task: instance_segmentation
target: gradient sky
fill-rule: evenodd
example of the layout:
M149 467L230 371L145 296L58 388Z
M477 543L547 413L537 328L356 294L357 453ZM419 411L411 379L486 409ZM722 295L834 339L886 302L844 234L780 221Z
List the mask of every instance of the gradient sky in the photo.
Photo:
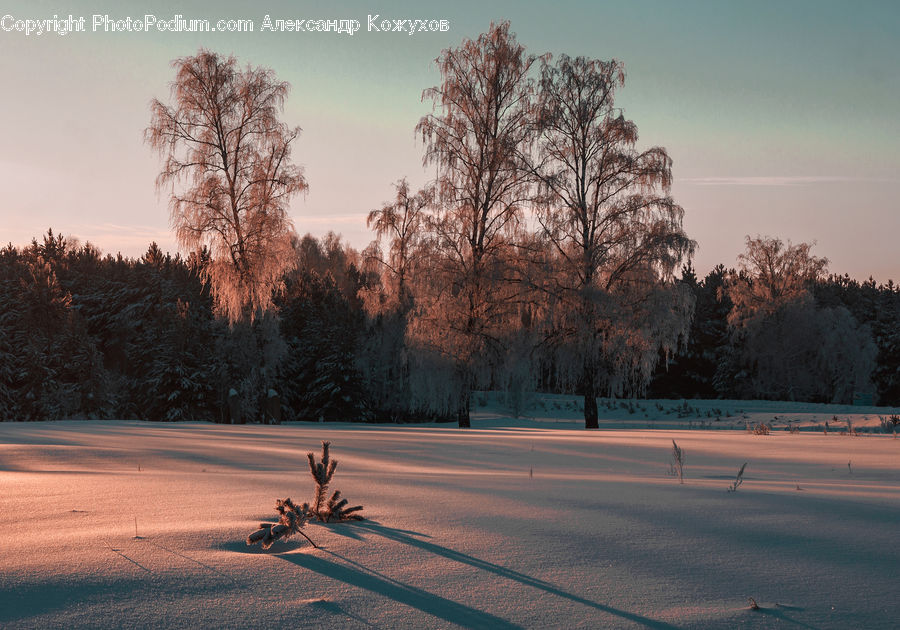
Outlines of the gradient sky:
M241 62L267 66L292 85L283 120L304 129L293 156L304 168L311 190L292 203L292 216L299 233L337 231L359 249L372 239L364 224L367 212L392 196L391 183L405 175L417 187L429 178L413 128L430 107L421 101L422 90L440 81L433 61L443 49L485 31L492 20L507 19L528 51L622 59L628 76L617 102L640 128L640 146L664 145L674 161L674 197L685 209L685 228L700 243L694 266L704 273L720 262L732 267L747 235L768 235L794 241L818 241L814 253L830 258L830 270L859 278L900 279L900 63L900 2L797 0L742 2L709 1L525 2L333 2L329 4L307 2L65 2L32 0L0 3L0 14L22 19L107 14L116 19L153 13L160 18L253 19L255 33L81 33L35 36L0 31L0 242L21 245L50 228L110 251L138 257L153 239L173 253L177 249L169 226L167 199L153 188L160 162L142 140L153 96L167 101L172 58L193 54L201 47L236 55ZM274 18L359 19L364 28L354 36L330 33L259 33L266 13ZM390 18L450 19L449 33L365 33L367 14Z

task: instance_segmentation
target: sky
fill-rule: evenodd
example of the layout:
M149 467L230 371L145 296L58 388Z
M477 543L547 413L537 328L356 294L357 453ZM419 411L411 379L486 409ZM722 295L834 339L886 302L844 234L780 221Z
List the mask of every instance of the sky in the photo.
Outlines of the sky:
M861 279L900 280L900 107L900 2L808 0L733 2L689 0L578 1L341 2L154 2L0 1L0 242L23 246L49 229L93 243L104 252L140 256L152 240L173 253L178 250L169 222L168 198L154 189L161 162L143 141L152 97L168 101L173 59L207 49L236 56L240 62L269 67L292 86L282 120L303 129L292 156L308 178L309 192L291 202L291 215L298 233L340 232L353 247L362 248L373 238L365 224L366 214L392 197L392 183L405 176L418 187L435 174L422 166L423 147L413 128L430 109L421 92L441 81L434 59L444 50L486 31L492 21L507 20L528 52L623 60L628 78L616 101L639 127L639 147L664 146L674 161L672 195L685 210L684 228L699 245L693 264L701 274L719 263L734 267L748 235L773 236L796 243L816 241L814 254L830 259L829 270ZM250 19L254 33L93 32L93 14L117 20L155 15L158 19ZM266 14L275 19L357 19L363 25L358 33L260 32ZM447 32L367 32L367 18L449 20ZM14 30L16 21L85 16L87 32L30 34Z

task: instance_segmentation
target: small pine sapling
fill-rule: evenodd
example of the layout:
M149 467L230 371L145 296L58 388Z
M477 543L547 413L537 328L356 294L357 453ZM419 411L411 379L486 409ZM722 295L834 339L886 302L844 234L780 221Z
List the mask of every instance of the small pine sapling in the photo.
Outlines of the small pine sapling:
M310 542L314 547L319 548L301 529L305 526L311 514L308 502L298 506L289 498L277 500L275 509L281 515L277 523L261 523L258 530L250 534L246 541L249 546L258 543L262 544L263 549L269 549L277 539L287 538L295 534L300 534Z
M341 497L340 491L335 491L330 498L326 500L328 486L339 462L330 458L329 448L330 441L323 441L321 461L317 463L313 452L307 454L311 474L316 484L311 514L321 522L356 520L364 520L363 516L357 512L362 510L363 506L346 507L348 503L347 499Z
M727 488L727 492L736 492L737 488L742 484L743 479L742 479L745 468L747 464L746 461L741 467L737 474L735 481Z
M301 530L313 517L322 522L358 520L365 520L359 512L364 508L360 505L348 507L348 500L342 497L340 491L336 491L326 500L328 483L332 480L338 461L330 459L329 448L330 442L324 440L321 462L316 462L313 452L308 453L310 471L316 483L313 507L306 503L298 506L289 498L277 500L275 508L280 517L277 523L260 523L258 530L251 533L246 540L248 546L261 542L263 549L269 549L277 540L299 534L308 540L313 547L318 548L314 541Z

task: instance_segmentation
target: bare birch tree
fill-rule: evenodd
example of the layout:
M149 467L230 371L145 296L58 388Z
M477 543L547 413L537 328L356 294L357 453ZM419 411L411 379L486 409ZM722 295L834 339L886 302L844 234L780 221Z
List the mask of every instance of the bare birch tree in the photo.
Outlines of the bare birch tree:
M231 322L253 318L271 307L273 294L282 284L283 274L294 266L291 244L292 227L287 208L292 196L308 188L300 168L291 162L292 144L301 131L299 127L290 128L279 120L290 85L277 80L271 69L248 66L242 69L233 56L225 58L214 52L201 50L196 55L176 59L171 63L177 75L171 85L171 106L154 99L151 103L151 122L144 135L147 142L162 157L163 165L156 182L159 191L170 187L171 220L179 245L193 251L208 245L213 261L203 269L205 278L211 285L217 308Z
M474 382L475 364L497 350L495 330L505 301L502 262L510 247L510 238L521 218L521 205L527 198L526 176L517 162L521 147L528 141L531 125L529 101L533 90L528 74L536 58L527 54L510 31L508 22L492 24L488 32L473 40L466 40L457 48L446 49L437 60L442 79L441 85L425 90L422 97L433 102L434 113L421 118L417 128L426 146L424 162L437 168L437 208L431 221L433 263L427 300L417 303L417 318L411 329L419 340L452 360L459 381L458 426L469 427L469 399Z
M742 385L751 387L748 395L766 398L851 403L855 391L866 391L871 389L871 375L876 363L877 352L870 327L860 325L843 305L827 306L817 304L812 289L826 272L828 259L812 255L812 243L784 243L776 238L747 236L745 252L738 256L739 270L727 279L725 290L733 304L729 319L732 329L733 364L724 367L744 375Z
M729 316L729 322L736 326L743 326L753 317L770 315L786 303L800 299L807 293L816 280L820 279L827 270L828 259L812 255L811 251L814 244L804 243L785 245L780 239L760 236L752 238L748 235L746 239L746 251L738 256L740 273L731 275L726 285L726 290L734 306Z
M426 211L433 198L433 189L427 188L411 194L408 181L404 177L395 184L396 195L394 201L383 204L381 208L370 211L367 220L367 227L374 230L378 240L387 239L387 254L382 256L377 240L370 257L377 260L377 264L381 266L383 285L389 306L405 311L411 306L410 277L414 267L423 236Z
M410 363L406 337L409 314L414 304L413 290L424 237L426 212L433 199L433 189L425 188L413 193L404 177L395 184L396 197L368 214L367 226L375 231L376 238L364 252L366 269L380 279L380 283L365 287L359 292L369 316L370 333L365 341L365 373L379 413L395 420L401 420L410 413Z
M538 184L537 217L558 270L548 278L547 291L552 301L550 328L551 345L561 351L555 361L571 366L583 392L586 428L598 427L596 397L604 388L610 394L624 391L625 386L639 390L648 380L661 350L672 349L688 327L692 310L688 296L672 287L673 272L695 247L682 228L683 209L669 196L672 161L663 147L637 150L638 128L615 107L615 91L625 83L623 63L561 56L555 64L544 58L534 116L539 133L528 167Z

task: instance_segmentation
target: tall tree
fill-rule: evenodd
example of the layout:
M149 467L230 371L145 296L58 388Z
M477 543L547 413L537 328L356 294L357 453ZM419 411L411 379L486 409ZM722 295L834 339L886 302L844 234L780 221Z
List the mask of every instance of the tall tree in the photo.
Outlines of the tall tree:
M872 391L870 378L875 365L877 350L869 327L860 325L845 306L819 306L814 302L812 290L825 272L828 260L811 254L812 244L785 244L780 239L748 236L746 251L738 257L739 273L732 274L725 287L734 307L729 315L734 351L732 371L743 376L738 384L738 393L745 396L781 399L850 403L855 391Z
M813 243L785 244L779 239L759 236L752 238L748 235L746 239L746 251L738 256L739 273L731 275L727 287L728 294L734 306L730 316L731 323L738 326L746 324L751 318L769 315L785 304L805 296L812 288L814 283L823 276L827 268L828 260L811 254Z
M545 57L533 116L539 132L535 150L528 161L530 172L538 184L537 217L558 273L550 274L546 290L556 305L551 311L551 345L564 353L556 362L570 365L584 395L585 427L598 427L596 396L604 389L611 394L645 387L661 350L671 351L683 336L690 321L692 302L689 291L675 288L672 274L695 247L682 228L683 209L669 196L672 161L663 147L637 150L638 129L615 105L615 93L625 82L624 66L618 60L605 61L561 55L555 64Z
M402 311L409 309L411 298L409 280L423 235L426 209L432 204L434 189L426 188L411 194L408 182L404 177L395 184L396 195L394 201L383 204L381 208L370 211L367 220L367 227L373 229L378 239L387 239L388 251L382 256L376 240L375 247L370 249L373 257L386 273L382 275L382 285L389 305L398 307Z
M208 245L214 259L202 269L206 279L210 282L218 311L232 322L252 318L271 307L273 291L281 286L284 273L295 265L291 247L292 225L288 215L288 204L292 196L308 188L300 168L291 162L291 148L301 129L287 127L279 118L290 85L277 80L272 70L248 65L242 70L233 56L227 57L202 49L194 56L182 57L171 62L177 75L171 86L171 106L154 99L151 103L151 122L145 133L146 142L161 155L163 166L156 183L160 190L170 186L171 219L179 244L192 251Z
M475 376L475 363L497 351L494 329L505 301L502 262L510 247L509 237L520 221L522 203L527 200L527 181L517 159L531 132L530 100L533 90L528 74L536 58L526 53L509 29L509 22L501 22L474 40L465 40L459 47L444 50L437 60L442 79L441 85L425 90L422 98L431 100L435 111L421 119L417 128L426 146L424 164L436 166L438 206L431 221L433 265L429 298L417 304L418 326L410 326L424 344L446 357L453 363L459 388L457 411L459 426L469 427L469 399Z
M409 418L411 394L409 384L410 363L406 337L409 314L414 304L413 291L425 233L426 214L434 196L433 188L428 187L415 192L411 191L407 180L403 178L396 183L394 199L371 211L367 219L367 226L375 231L376 238L364 252L364 266L371 280L360 292L368 315L367 324L369 330L365 338L363 356L364 370L376 416L398 420Z

